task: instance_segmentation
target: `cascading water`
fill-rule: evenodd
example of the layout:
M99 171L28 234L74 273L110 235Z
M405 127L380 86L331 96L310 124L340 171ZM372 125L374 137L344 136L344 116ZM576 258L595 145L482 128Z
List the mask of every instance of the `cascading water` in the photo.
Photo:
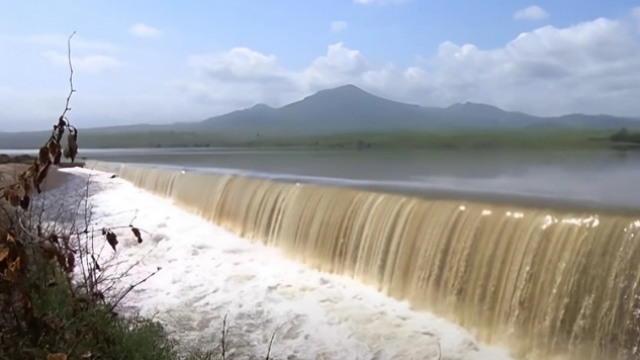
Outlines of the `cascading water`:
M245 238L279 248L289 256L319 270L345 275L374 286L391 297L409 301L415 308L433 311L473 331L479 340L508 347L516 357L531 358L564 355L574 359L617 359L628 355L640 339L634 311L640 304L636 296L640 282L640 222L637 217L626 214L574 212L476 202L430 200L351 189L282 183L236 176L193 173L106 163L94 163L94 169L112 172L142 188L170 199L177 205Z

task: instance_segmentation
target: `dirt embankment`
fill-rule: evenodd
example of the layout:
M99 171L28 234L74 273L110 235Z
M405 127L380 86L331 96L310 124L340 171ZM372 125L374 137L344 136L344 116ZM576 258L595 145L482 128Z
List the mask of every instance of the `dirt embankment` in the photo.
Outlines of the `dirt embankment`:
M4 154L0 154L0 188L10 185L16 181L18 175L27 170L34 161L36 157L29 155L21 155L11 156ZM45 191L53 189L63 185L70 175L59 171L59 166L51 166L48 174L41 186L42 191Z
M0 154L0 164L8 164L12 163L19 164L32 164L36 158L35 156L29 155L23 154L25 155L16 155L12 156L5 154Z

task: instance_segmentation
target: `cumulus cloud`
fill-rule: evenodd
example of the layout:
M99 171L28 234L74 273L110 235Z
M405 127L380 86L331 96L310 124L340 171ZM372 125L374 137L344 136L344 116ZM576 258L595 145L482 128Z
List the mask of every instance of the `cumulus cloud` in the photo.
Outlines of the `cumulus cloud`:
M351 43L336 42L318 51L318 57L309 60L306 66L291 68L278 58L287 54L262 52L246 47L235 47L224 51L194 54L185 59L184 65L190 73L174 79L158 79L146 90L131 77L104 77L90 89L84 86L74 105L74 116L111 123L196 121L215 115L260 103L279 106L298 100L321 89L352 83L376 94L396 100L430 106L447 106L456 102L472 101L492 104L507 110L521 111L537 115L559 115L569 113L603 113L638 117L640 112L640 41L637 30L638 21L630 15L620 19L599 18L565 27L544 26L518 35L501 47L483 48L476 45L443 41L436 49L415 49L424 55L407 66L374 63ZM48 127L51 111L44 105L51 103L56 112L65 89L50 98L30 92L21 103L18 97L21 89L16 89L4 100L11 106L0 108L0 116L32 119L47 111L48 117L42 122ZM79 51L75 64L89 68L109 68L109 60L90 59ZM63 49L47 56L62 65ZM100 92L106 87L127 90L126 94ZM27 104L44 104L36 107Z
M348 23L346 21L338 20L337 21L333 21L330 26L332 32L337 33L342 31L348 27Z
M599 18L564 28L546 26L524 33L497 49L482 49L472 44L457 44L447 40L441 43L434 56L421 58L409 67L401 68L393 64L387 64L382 67L373 67L362 53L340 42L329 46L325 54L312 61L306 68L299 70L285 69L274 55L267 55L245 48L231 49L228 53L192 56L190 63L197 73L206 74L208 78L233 84L250 83L255 89L258 83L272 90L275 83L290 94L294 93L300 98L320 89L349 83L353 83L378 94L399 100L427 105L446 106L459 101L473 101L490 103L510 110L523 111L539 115L555 115L574 112L640 115L640 105L636 100L640 94L640 43L628 24L620 20ZM206 82L200 82L201 87L207 89ZM271 105L283 105L276 101ZM262 102L259 97L255 102Z
M76 71L96 74L109 73L123 65L122 63L115 58L110 56L98 55L86 55L88 56L72 57L73 66ZM68 58L67 54L54 51L44 51L43 56L51 60L53 64L60 66L68 66Z
M147 25L142 23L138 23L138 24L133 25L129 30L132 35L139 37L155 37L161 35L162 33L160 30Z
M285 80L287 76L286 72L278 63L277 58L273 55L266 55L252 50L245 47L239 47L231 49L227 52L207 55L194 55L189 57L188 62L189 66L208 77L222 81L231 82L235 81L240 82L262 82L267 83L280 80Z
M526 8L519 10L514 13L513 18L517 20L541 20L549 17L549 14L545 10L538 6L533 5Z
M338 86L358 79L363 73L369 69L369 65L360 51L347 48L342 42L328 46L326 55L317 58L306 68L300 73L294 74L298 84L301 88L307 91L316 91L320 89Z

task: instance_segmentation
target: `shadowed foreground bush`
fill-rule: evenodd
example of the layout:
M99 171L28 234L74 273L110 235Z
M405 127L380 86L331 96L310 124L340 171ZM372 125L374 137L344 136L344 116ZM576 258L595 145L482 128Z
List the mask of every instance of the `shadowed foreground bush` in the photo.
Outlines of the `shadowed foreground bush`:
M3 211L0 215L0 301L0 360L35 359L50 359L60 360L69 358L100 359L160 360L177 358L174 342L170 340L161 325L145 319L120 317L112 310L113 306L102 294L99 284L91 285L87 281L98 278L85 273L77 277L73 276L74 254L81 252L66 238L61 236L53 241L54 236L35 238L28 226L23 228L24 221L15 209L10 208L2 203ZM60 249L65 247L69 252L66 257Z
M70 109L69 102L74 92L70 42L75 32L68 39L69 51L70 89L65 108L44 145L39 150L38 156L16 159L6 156L0 158L2 164L20 162L30 166L19 174L0 174L1 195L0 202L0 360L65 360L72 359L115 360L164 360L184 358L192 359L232 359L224 322L221 343L212 352L182 356L178 351L178 343L171 339L160 324L144 318L118 315L115 310L126 295L158 272L153 273L134 285L122 286L122 280L127 274L106 275L104 270L110 264L100 264L95 240L109 245L114 252L119 241L112 229L93 230L88 201L88 191L70 204L56 199L53 204L34 204L41 198L33 194L40 194L50 171L62 162L63 157L73 163L78 152L78 132L65 116ZM131 231L139 243L143 241L140 230L129 224ZM84 204L83 221L78 221L77 215ZM65 194L64 199L72 198L73 194ZM66 145L61 141L66 131Z
M52 218L33 201L28 212L11 206L4 199L0 201L0 360L65 360L72 359L115 360L163 360L270 359L271 348L275 335L271 337L271 341L258 349L243 343L241 334L230 337L226 317L222 324L219 339L212 339L210 349L187 354L182 352L178 342L172 338L158 322L135 316L124 316L117 313L117 305L136 287L158 272L154 272L132 285L122 285L126 274L109 273L110 262L100 264L98 248L104 244L109 252L119 244L113 229L95 230L83 224L63 221L51 222L42 219ZM130 228L139 241L143 241L140 230L130 225L122 228ZM93 223L88 216L85 223ZM130 268L123 273L130 273Z

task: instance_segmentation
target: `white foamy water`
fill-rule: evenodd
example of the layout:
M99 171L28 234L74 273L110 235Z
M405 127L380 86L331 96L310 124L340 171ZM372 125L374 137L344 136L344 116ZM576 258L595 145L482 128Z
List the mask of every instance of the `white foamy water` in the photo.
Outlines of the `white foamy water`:
M218 344L224 315L228 313L229 337L246 342L259 352L256 356L264 356L271 334L276 331L272 354L275 359L437 359L440 350L443 359L486 360L510 360L504 351L477 344L468 332L430 313L412 311L407 304L390 299L373 289L348 278L319 272L284 258L277 250L249 242L172 205L170 201L148 193L119 178L111 179L109 174L81 169L65 169L74 176L66 186L47 193L46 202L56 201L72 192L84 192L90 172L89 199L96 228L126 226L131 222L143 231L144 242L140 245L127 227L117 231L120 243L115 254L108 246L101 255L103 263L108 259L114 266L111 271L123 270L138 262L133 274L119 285L123 288L143 278L158 267L163 269L128 295L122 303L124 309L157 319L187 348L211 348Z

